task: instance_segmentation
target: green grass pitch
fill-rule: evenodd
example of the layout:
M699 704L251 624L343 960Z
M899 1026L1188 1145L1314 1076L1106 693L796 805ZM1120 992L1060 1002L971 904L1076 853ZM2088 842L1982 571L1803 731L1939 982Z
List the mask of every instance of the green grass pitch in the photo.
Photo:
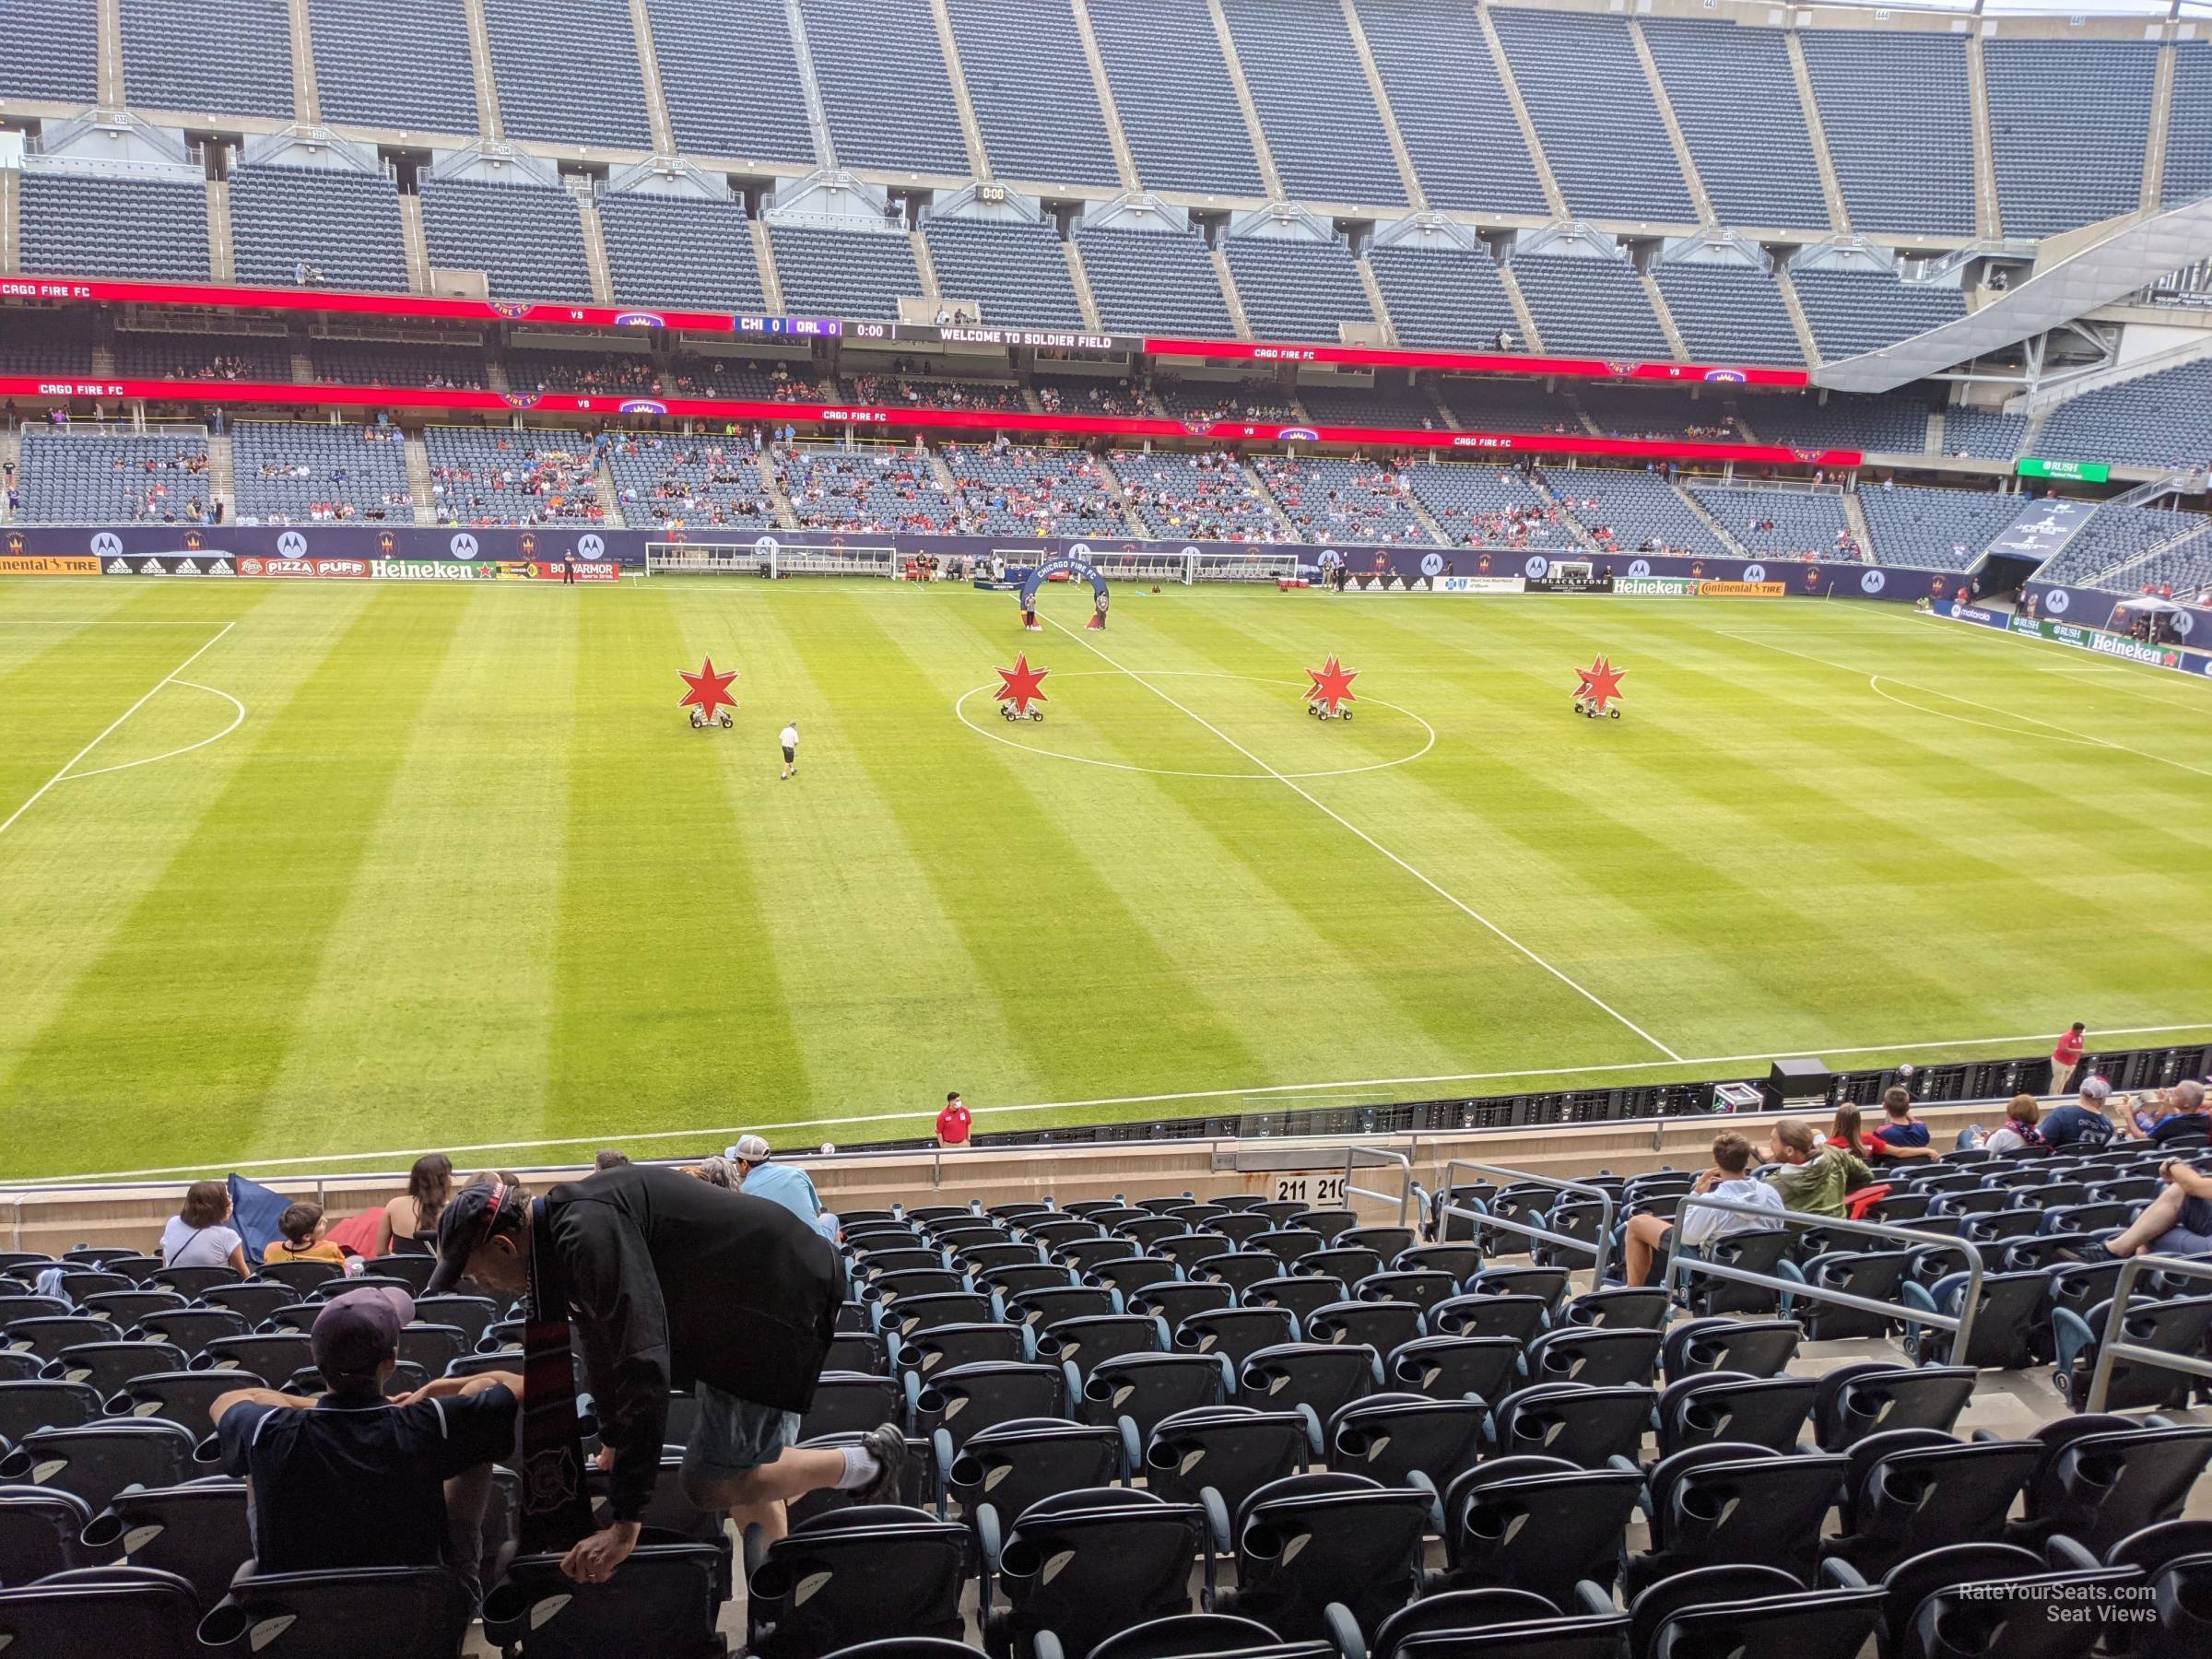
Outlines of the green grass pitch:
M2072 1018L2118 1043L2205 1021L2212 975L2202 944L2212 877L2212 691L2197 682L1868 604L1356 595L1121 587L1108 634L1080 631L1088 594L1049 593L1043 633L1022 634L1011 598L952 587L656 579L608 588L19 582L0 588L0 1168L8 1179L319 1159L333 1171L446 1146L472 1163L550 1161L609 1143L677 1155L757 1125L785 1145L915 1135L955 1086L992 1128L1755 1071L1766 1053L1808 1050L1848 1064L2027 1051ZM735 730L690 730L676 675L706 655L741 669ZM1023 651L1050 668L1046 721L1012 727L995 715L994 669ZM1334 651L1360 672L1357 719L1324 725L1302 712L1303 671ZM1575 669L1602 649L1626 666L1626 719L1593 724L1570 712ZM804 732L802 775L781 783L774 734L794 717Z

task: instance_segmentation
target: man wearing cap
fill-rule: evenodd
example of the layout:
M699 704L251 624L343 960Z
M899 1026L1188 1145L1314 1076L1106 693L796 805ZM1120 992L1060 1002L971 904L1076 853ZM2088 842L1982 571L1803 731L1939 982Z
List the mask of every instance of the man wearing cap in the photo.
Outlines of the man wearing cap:
M745 1194L782 1206L812 1227L820 1228L824 1209L811 1178L796 1165L771 1162L772 1151L762 1136L747 1133L725 1152Z
M832 1486L876 1502L896 1489L905 1457L905 1438L894 1425L878 1426L856 1447L815 1450L795 1444L834 1331L844 1279L830 1241L784 1207L664 1168L630 1165L557 1186L537 1200L501 1183L468 1187L451 1201L440 1219L439 1262L429 1293L444 1293L467 1276L490 1290L526 1296L523 1547L566 1550L562 1569L581 1583L604 1583L633 1550L658 1475L670 1386L688 1384L699 1401L698 1423L684 1452L683 1488L693 1505L760 1527L763 1544L783 1535L785 1501ZM569 1341L573 1328L604 1441L612 1453L607 1522L595 1529L584 1502Z
M312 1401L257 1386L219 1394L210 1407L226 1471L249 1482L255 1560L265 1572L445 1564L480 1595L477 1573L492 1463L513 1451L520 1376L495 1371L443 1382L399 1402L387 1401L382 1392L395 1367L400 1331L413 1319L412 1302L403 1290L387 1288L354 1289L329 1300L312 1326L312 1358L330 1392Z

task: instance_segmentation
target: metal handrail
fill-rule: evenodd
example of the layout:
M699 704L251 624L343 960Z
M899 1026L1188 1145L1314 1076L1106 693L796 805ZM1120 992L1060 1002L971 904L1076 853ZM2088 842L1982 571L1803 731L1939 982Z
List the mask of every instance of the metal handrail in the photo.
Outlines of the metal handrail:
M1962 1364L1976 1319L1986 1266L1975 1242L1957 1235L1935 1233L1903 1226L1774 1209L1707 1194L1685 1194L1682 1203L1759 1219L1771 1230L1793 1227L1843 1232L1920 1246L1938 1245L1958 1251L1967 1261L1968 1283L1959 1315L1919 1310L1751 1269L1680 1253L1680 1225L1668 1230L1666 1264L1659 1283L1672 1294L1677 1272L1697 1271L1729 1281L1771 1288L1790 1295L1877 1314L1895 1315L1953 1333L1950 1363Z
M2128 1300L2138 1279L2147 1272L2163 1272L2212 1280L2212 1260L2140 1254L2125 1258L2114 1284L2108 1317L2083 1409L2087 1413L2104 1412L2116 1359L2126 1359L2212 1380L2212 1361L2199 1357L2172 1353L2125 1341L2123 1335Z
M1410 1206L1413 1185L1412 1161L1408 1155L1389 1149L1354 1145L1346 1147L1344 1193L1347 1209L1354 1196L1371 1198L1382 1203L1396 1203L1398 1225L1404 1226ZM1354 1170L1361 1159L1370 1160L1369 1167L1395 1167L1400 1174L1399 1191L1394 1194L1355 1185L1352 1178Z
M1593 1256L1594 1285L1602 1287L1609 1260L1616 1206L1613 1195L1605 1189L1581 1182L1470 1160L1455 1159L1445 1164L1440 1214L1468 1219L1479 1227L1493 1228ZM1527 1223L1466 1208L1450 1202L1457 1182L1453 1172L1464 1169L1482 1175L1506 1177L1515 1184L1533 1184L1597 1200L1602 1209L1596 1244Z

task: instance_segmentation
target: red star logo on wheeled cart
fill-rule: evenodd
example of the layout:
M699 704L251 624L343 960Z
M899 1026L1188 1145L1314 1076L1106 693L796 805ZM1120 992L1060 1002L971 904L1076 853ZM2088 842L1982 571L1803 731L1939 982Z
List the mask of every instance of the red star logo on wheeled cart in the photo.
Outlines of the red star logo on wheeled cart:
M725 706L735 710L737 701L728 689L737 672L717 673L710 655L704 659L701 671L696 674L679 670L678 674L688 688L677 707L697 707L705 722L712 724L719 708Z
M1030 667L1025 653L1018 656L1014 669L999 668L994 670L1001 677L1002 685L996 695L1001 703L1012 703L1016 718L1028 714L1030 703L1049 700L1040 688L1041 681L1050 673L1049 669Z
M1619 682L1625 676L1625 670L1614 668L1603 654L1595 658L1590 669L1577 669L1580 685L1577 694L1577 702L1588 702L1598 712L1606 712L1609 701L1620 697Z
M1335 654L1330 654L1322 669L1306 669L1312 684L1306 695L1307 702L1322 704L1333 717L1340 712L1342 704L1358 700L1350 689L1351 682L1358 677L1359 671L1346 669Z

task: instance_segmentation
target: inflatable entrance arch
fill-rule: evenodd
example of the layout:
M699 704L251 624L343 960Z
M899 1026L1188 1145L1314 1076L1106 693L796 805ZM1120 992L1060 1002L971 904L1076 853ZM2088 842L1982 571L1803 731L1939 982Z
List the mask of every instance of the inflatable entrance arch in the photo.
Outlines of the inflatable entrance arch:
M1068 554L1045 559L1031 570L1024 582L1019 594L1020 607L1025 614L1034 611L1037 594L1044 583L1056 576L1064 575L1072 580L1088 582L1093 591L1095 610L1102 615L1108 607L1108 583L1102 575L1084 559Z

